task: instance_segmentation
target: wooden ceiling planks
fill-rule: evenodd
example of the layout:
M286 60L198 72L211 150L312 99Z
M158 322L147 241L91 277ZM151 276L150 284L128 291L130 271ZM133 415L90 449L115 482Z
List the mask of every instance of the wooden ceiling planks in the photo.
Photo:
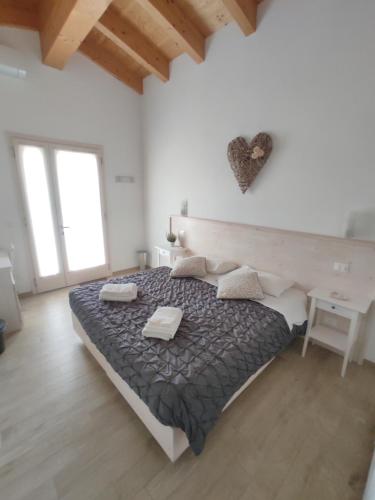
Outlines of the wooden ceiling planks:
M247 36L253 33L256 29L256 24L257 10L258 0L223 0L223 2L226 7L235 21L236 21L243 33Z
M164 28L147 9L147 4L136 0L115 0L112 5L125 21L131 21L155 46L159 48L162 52L169 60L173 60L184 52L184 48L176 40L170 30ZM222 0L176 0L174 2L189 20L205 38L229 23L232 19L228 11L223 4Z
M64 0L54 4L45 22L41 31L41 42L43 58L43 62L58 69L62 69L72 54L76 52L84 40L93 28L98 20L106 10L110 4L112 0Z
M98 31L95 27L81 44L80 51L90 59L104 68L108 72L140 94L143 94L143 78L149 74L137 63Z
M167 32L169 32L171 37L177 45L179 45L183 51L190 55L197 63L203 62L205 57L205 38L185 14L173 0L138 0L142 6L146 9L158 24L162 25Z
M133 58L137 62L149 72L153 73L163 81L169 80L169 61L159 49L155 46L129 21L122 18L115 9L109 8L104 14L96 25L96 29L100 31L105 37L112 41L115 45Z
M176 0L176 2L180 8L190 19L198 29L204 36L206 38L215 32L228 24L232 20L227 10L223 5L222 0L191 0L187 1L181 0Z
M59 0L39 0L39 4L38 8L39 14L39 19L40 31L42 31L45 27L52 12L56 9L56 5L58 4Z
M169 62L183 53L187 53L198 63L203 61L205 56L205 39L219 29L235 20L245 35L255 32L257 4L262 0L0 0L0 25L18 26L33 29L38 29L41 33L44 62L61 69L68 59L78 48L84 54L114 76L139 93L143 92L143 78L152 73L164 82L169 79Z
M38 30L39 28L39 4L38 0L0 0L0 25L14 27L18 27L27 29Z
M153 16L140 4L138 0L114 0L112 5L116 10L125 22L130 22L155 46L160 49L164 56L170 61L180 55L183 51L173 40L168 30L165 30L161 24L156 22Z

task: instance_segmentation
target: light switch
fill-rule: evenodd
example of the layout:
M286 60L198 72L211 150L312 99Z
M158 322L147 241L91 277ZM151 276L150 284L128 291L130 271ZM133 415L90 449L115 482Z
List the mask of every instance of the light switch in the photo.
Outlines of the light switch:
M350 263L346 262L342 263L343 262L334 262L333 268L335 272L342 273L348 273L350 270Z
M135 181L135 180L134 176L126 175L116 175L115 178L115 182L118 183L134 183Z

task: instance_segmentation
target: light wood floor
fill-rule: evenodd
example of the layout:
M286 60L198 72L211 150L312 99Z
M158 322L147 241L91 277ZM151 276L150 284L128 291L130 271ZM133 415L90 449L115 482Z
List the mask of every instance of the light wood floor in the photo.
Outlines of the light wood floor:
M161 500L165 499L266 500L333 500L360 499L363 490L370 461L375 433L375 366L368 364L362 367L351 364L345 379L339 377L341 361L339 357L315 346L310 348L305 360L300 357L301 344L299 340L275 361L225 413L209 437L203 454L197 458L188 450L176 464L171 464L142 424L123 400L75 335L71 325L66 289L23 299L25 326L23 331L8 338L6 351L0 358L0 500Z

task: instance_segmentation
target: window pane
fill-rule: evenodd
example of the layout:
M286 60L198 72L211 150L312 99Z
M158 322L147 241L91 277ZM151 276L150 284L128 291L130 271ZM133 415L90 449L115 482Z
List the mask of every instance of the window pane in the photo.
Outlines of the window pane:
M34 146L20 146L21 160L21 165L29 214L31 221L31 226L36 253L37 263L40 277L45 277L55 275L60 272L59 265L52 213L45 160L42 148Z
M106 264L101 206L99 177L97 156L91 153L56 150L56 162L58 185L63 220L68 267L70 271L75 271L100 266Z

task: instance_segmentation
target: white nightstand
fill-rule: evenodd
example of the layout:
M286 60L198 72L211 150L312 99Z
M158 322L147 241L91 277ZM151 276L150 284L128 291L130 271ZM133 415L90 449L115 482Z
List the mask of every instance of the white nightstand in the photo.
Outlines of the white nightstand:
M187 253L187 249L182 247L177 246L171 247L173 246L167 246L159 245L155 246L157 267L164 266L173 267L176 257L185 257Z
M344 377L349 359L352 353L353 347L358 338L361 320L369 310L372 300L366 297L351 297L346 300L340 300L331 296L331 291L316 288L307 294L312 300L309 314L308 325L302 352L302 356L305 356L309 340L310 339L328 346L344 354L341 376ZM349 332L340 331L318 323L314 325L315 313L320 310L332 313L350 320Z

